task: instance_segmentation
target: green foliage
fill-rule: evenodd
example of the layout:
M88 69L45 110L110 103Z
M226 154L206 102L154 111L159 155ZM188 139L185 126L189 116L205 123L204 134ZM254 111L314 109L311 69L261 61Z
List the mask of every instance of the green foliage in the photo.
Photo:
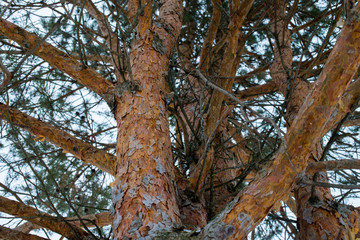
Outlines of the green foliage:
M84 163L46 141L35 141L34 136L12 125L3 122L1 126L0 159L0 172L7 175L3 182L27 203L53 215L69 217L96 213L110 209L110 176ZM65 131L94 146L115 154L116 125L111 111L102 98L78 83L74 79L35 56L25 56L28 50L0 35L0 57L4 65L15 73L8 86L1 90L0 101ZM197 150L207 142L204 133L205 120L213 90L199 80L201 91L195 92L191 81L192 73L186 68L178 50L181 45L191 43L190 63L200 66L200 55L209 26L213 7L210 0L187 1L184 4L183 28L178 43L170 60L169 72L165 73L173 96L168 103L175 165L186 175L199 158ZM48 32L53 31L44 40L81 62L84 68L92 68L109 80L116 82L115 69L112 65L115 54L110 50L95 18L82 7L54 0L36 1L14 1L0 1L0 13L8 6L3 16L23 28L44 38ZM235 108L226 122L237 130L232 136L221 135L216 140L216 156L223 159L239 161L239 165L250 172L269 162L281 143L281 131L286 132L288 125L285 119L287 97L276 93L269 93L246 102L244 108L234 107L236 103L228 99L222 103L224 107ZM342 0L316 1L298 1L297 10L289 16L294 64L288 69L289 81L298 77L309 82L316 80L324 63L303 67L300 62L319 60L318 56L325 56L333 47L340 30L336 23L342 15ZM234 81L233 90L237 92L270 82L269 66L274 59L275 37L270 27L269 9L273 1L256 0L242 28L242 36L239 42L243 47L237 51L239 63L236 76L243 76L242 80ZM126 72L129 47L135 38L136 23L131 23L125 13L127 1L93 1L109 22L108 29L119 37L118 52L122 54L121 63L116 64L120 73ZM230 20L229 1L224 1L220 7L222 12L219 28L208 57L212 70L206 77L214 82L221 78L219 71L226 44L222 44ZM359 126L341 131L325 159L358 158L359 140ZM257 239L279 239L285 231L274 217L269 216L255 232ZM329 175L334 182L357 184L360 180L357 172L339 172ZM251 154L250 163L244 163L229 151L240 144ZM227 186L235 193L249 183L242 181L247 177L242 175ZM192 126L187 141L181 131L182 121ZM193 115L183 119L184 107L191 105L195 108ZM153 1L154 17L163 1ZM296 1L287 1L287 12L291 11ZM101 234L97 229L92 231L99 236L109 232L105 229ZM10 192L0 188L2 195L11 196ZM245 139L240 143L233 140L240 135ZM331 136L327 135L323 138L324 147ZM356 112L348 119L358 119ZM64 20L56 27L60 16ZM188 237L184 232L183 238Z

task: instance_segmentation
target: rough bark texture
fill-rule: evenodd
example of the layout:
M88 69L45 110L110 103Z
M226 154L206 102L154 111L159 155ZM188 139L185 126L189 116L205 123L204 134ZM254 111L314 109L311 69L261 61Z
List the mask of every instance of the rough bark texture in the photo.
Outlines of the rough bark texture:
M233 77L236 71L237 64L236 63L236 59L239 47L239 39L241 34L240 29L253 3L253 0L249 1L239 1L231 2L230 7L231 19L228 27L229 31L226 37L226 47L220 70L219 75L223 77ZM222 93L215 91L211 99L206 123L205 132L206 138L210 138L214 131L217 131L216 127L220 118L222 111L222 103L225 97ZM199 187L202 187L213 163L211 160L214 157L209 154L208 157L201 159L191 173L189 179L192 190L197 191ZM228 79L220 79L216 82L220 87L228 91L231 90L233 83L233 78ZM203 58L206 55L205 52Z
M168 92L164 73L167 72L169 61L174 43L180 33L182 10L181 1L165 1L160 10L159 23L148 29L147 21L143 21L144 25L139 25L140 36L132 46L130 57L132 71L137 73L134 77L132 84L137 86L132 90L123 88L124 84L118 85L115 113L118 126L117 149L117 170L115 183L113 189L113 204L115 211L113 226L114 238L119 239L147 237L155 236L158 231L170 230L175 225L180 223L180 217L173 180L174 176L169 129L165 104L163 97ZM168 31L165 27L171 27Z
M31 224L21 226L28 231L38 226L57 232L70 239L92 237L84 229L90 221L100 226L107 224L113 216L113 239L243 239L273 210L278 210L279 201L287 202L292 211L297 213L301 239L353 239L359 231L359 210L335 203L328 188L303 185L300 180L309 182L315 172L334 169L359 168L359 161L316 163L321 154L319 142L323 135L339 123L357 101L360 93L360 79L351 82L359 67L360 61L360 24L355 15L352 23L345 24L331 55L325 53L315 61L292 63L293 55L291 47L291 33L287 26L293 16L285 14L288 8L281 1L265 2L256 6L263 10L263 20L267 18L269 11L274 54L274 62L254 67L253 71L243 76L234 77L239 68L240 52L246 62L247 50L243 50L246 39L242 34L257 28L251 21L258 18L256 10L247 16L255 1L230 1L212 0L213 13L201 51L195 48L197 22L185 24L181 22L183 1L175 0L162 1L140 0L126 1L127 6L123 9L133 31L131 47L124 47L130 54L129 74L125 74L119 67L121 63L121 51L118 37L110 29L107 16L96 8L96 4L89 0L66 0L84 8L97 22L99 29L99 39L104 38L111 55L107 57L118 81L113 83L73 57L47 43L41 38L5 20L0 20L0 33L18 44L30 54L34 54L104 98L108 103L116 118L118 132L116 157L76 138L57 127L41 121L6 105L0 103L0 118L36 136L35 140L47 140L78 158L114 175L115 180L112 184L112 212L93 216L83 216L83 225L73 218L57 218L15 201L0 197L0 211L28 220ZM269 67L272 78L271 82L235 92L239 100L250 100L263 94L279 91L285 98L286 113L285 118L289 128L278 152L271 160L246 176L254 179L210 224L207 220L228 203L228 182L238 177L243 169L238 167L238 159L244 164L250 163L251 155L243 143L244 139L239 130L244 123L236 115L236 106L223 106L228 92L232 93L234 81L240 82L259 72L265 72ZM193 71L186 77L192 93L185 91L190 100L181 113L176 109L181 127L177 126L184 136L175 136L186 145L181 153L187 156L193 153L191 147L199 151L195 154L206 156L188 171L179 172L172 156L169 126L168 104L171 97L166 81L171 57L176 59L173 68L183 68L181 72ZM211 99L202 96L209 106L190 105L204 92L195 72L214 77L219 91L214 91ZM311 84L301 79L293 69L295 65L309 68L325 61L325 54L328 59L316 83ZM182 23L183 28L191 28L186 43L176 46ZM14 238L32 239L33 236L0 227L0 234L16 234ZM192 128L199 128L204 133L196 143L210 143L204 147L192 146L195 132ZM180 225L191 228L204 227L201 237L194 232L174 231ZM6 75L5 86L12 78L11 72L0 66ZM200 125L200 114L208 108L208 115L201 115L205 120L205 126ZM326 182L326 173L319 173L317 181ZM193 64L200 55L199 71ZM118 11L123 6L114 0ZM292 198L291 189L295 192L296 204ZM192 56L193 51L201 54L197 57ZM359 3L353 11L359 13ZM225 21L228 28L219 26ZM290 226L291 231L296 232L296 227ZM173 54L173 49L178 49L177 54ZM206 191L216 185L220 187ZM286 216L282 208L279 213ZM247 25L246 17L252 24ZM263 8L265 4L273 8ZM229 8L229 15L224 16Z
M278 88L285 98L286 104L286 119L288 124L291 125L308 93L310 89L310 84L298 78L292 70L292 59L291 40L285 15L285 6L280 4L272 10L273 19L272 28L275 40L274 47L274 61L270 67L271 75ZM340 238L348 234L349 226L339 221L335 214L330 213L333 209L334 200L328 188L320 188L309 186L300 185L294 189L294 193L297 205L297 215L299 223L299 234L301 239L328 239L332 237L336 239ZM321 157L322 151L320 143L316 143L312 149L312 153L307 160L308 163L316 163ZM319 172L315 181L327 182L326 172ZM306 171L304 179L313 179L313 175ZM345 222L351 219L344 216ZM355 212L352 217L356 216Z
M267 214L277 202L283 199L289 194L297 174L303 171L307 164L307 160L312 150L312 146L320 141L325 124L330 117L340 99L356 72L359 66L360 40L359 42L360 23L354 20L353 23L344 27L332 52L310 95L306 99L293 123L285 136L285 140L276 156L272 165L266 171L258 173L256 179L243 191L238 196L230 206L226 209L213 221L206 226L204 233L209 238L215 238L219 236L225 236L231 239L240 239L247 236L250 231L254 229ZM323 116L320 118L316 116Z
M299 225L299 235L300 239L308 239L312 240L321 239L355 239L350 236L355 236L359 231L358 227L359 225L359 211L351 206L340 204L335 201L331 195L329 188L307 186L300 183L299 187L295 191L295 196L297 204L297 213ZM317 182L327 182L326 174L322 171L317 178ZM302 179L312 180L313 175L308 174Z

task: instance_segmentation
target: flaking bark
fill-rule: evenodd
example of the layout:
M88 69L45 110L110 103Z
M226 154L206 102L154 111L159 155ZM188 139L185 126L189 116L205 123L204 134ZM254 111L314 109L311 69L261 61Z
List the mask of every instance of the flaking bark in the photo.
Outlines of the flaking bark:
M360 60L360 24L357 20L350 25L345 25L331 54L311 93L301 107L299 112L285 137L285 142L281 146L279 151L275 157L273 164L266 171L258 173L255 180L237 196L233 203L226 209L213 221L206 226L203 234L210 239L214 238L226 231L228 239L240 239L246 237L261 221L268 213L277 202L285 198L289 193L293 186L295 177L304 170L307 165L307 160L312 150L312 146L316 144L320 141L324 127L328 119L331 115L344 92L357 71ZM320 118L316 116L323 116Z
M116 179L112 191L113 195L114 219L113 225L114 239L153 237L159 232L169 230L180 222L180 217L173 180L174 176L169 128L167 120L167 114L163 97L168 92L164 73L168 70L169 59L175 42L180 32L182 11L181 1L172 0L164 2L160 9L160 14L153 25L149 25L151 14L146 13L142 16L138 26L139 36L133 44L130 54L130 59L132 71L137 73L133 80L139 87L137 92L125 91L116 98L115 116L118 128L117 145L117 160ZM154 41L161 42L161 50L158 45L154 45ZM152 10L145 7L145 12Z

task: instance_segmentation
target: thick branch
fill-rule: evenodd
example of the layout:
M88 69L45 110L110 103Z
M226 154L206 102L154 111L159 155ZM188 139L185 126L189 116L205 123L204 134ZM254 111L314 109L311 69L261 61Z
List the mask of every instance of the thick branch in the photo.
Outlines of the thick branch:
M295 177L306 167L308 157L312 150L313 146L319 142L322 136L325 124L335 109L336 105L339 101L339 96L342 96L358 69L360 60L360 23L354 19L353 24L345 25L331 54L311 93L306 99L288 132L285 139L278 152L272 165L267 171L259 172L255 180L236 197L233 204L229 206L215 220L208 224L204 230L204 234L209 237L217 237L219 233L227 233L228 239L241 239L246 237L263 219L277 202L285 198L289 193L293 186ZM358 4L356 11L359 12L360 8Z
M346 114L350 112L354 104L356 104L359 98L360 94L360 78L357 78L355 81L350 84L346 91L337 105L331 117L328 122L327 122L322 134L325 134L332 129L336 127L339 122L346 116ZM348 126L346 120L344 126Z
M345 121L346 122L342 125L345 127L358 126L360 126L360 119L352 119Z
M334 171L348 169L360 169L360 160L346 159L343 160L331 161L314 162L310 163L306 169L306 173L312 174L316 172L327 171Z
M205 73L208 69L210 61L211 56L210 55L210 51L212 47L213 42L214 42L221 18L221 13L220 4L222 4L222 0L212 0L213 11L212 14L211 21L209 25L209 29L208 29L206 38L205 38L201 49L200 60L200 66L201 70L205 75Z
M91 145L80 140L60 129L30 116L6 105L0 103L0 118L13 124L36 136L36 139L41 141L46 140L72 154L84 162L92 164L102 170L114 175L115 171L115 161L116 157L108 153L104 150L96 148Z
M69 55L63 52L46 42L42 42L38 48L34 52L34 54L46 61L52 66L60 70L69 75L77 81L98 94L106 100L109 98L108 94L112 94L113 87L113 83L103 77L94 70L84 65L70 57ZM4 19L0 19L0 33L4 35L8 38L16 42L24 48L30 49L37 45L37 43L42 41L41 38L34 34L28 32L22 28Z
M229 31L226 37L226 48L224 52L224 57L222 61L219 76L232 77L236 74L236 59L239 46L239 40L241 33L241 27L253 3L253 0L247 1L232 1L230 5L230 14L231 16L229 26L228 24ZM220 118L221 114L222 103L225 98L224 94L216 91L211 98L208 115L206 122L205 134L208 139L216 129L217 122ZM203 185L208 174L212 163L209 155L208 158L199 161L191 173L189 178L192 190L197 190L197 187ZM219 87L230 92L233 84L233 77L226 80L220 78L217 82Z
M338 184L334 184L322 182L317 182L305 181L301 181L301 183L308 185L316 186L326 188L331 188L348 189L360 189L360 186L358 185L351 184L351 185Z
M275 82L273 81L261 85L255 86L244 90L235 92L235 93L240 100L243 101L247 101L262 95L270 93L277 91L277 87Z
M0 239L15 240L47 240L46 238L42 238L42 237L25 233L12 229L1 226L0 227Z
M112 223L113 217L111 213L109 212L102 212L100 213L93 214L82 216L81 215L82 224L80 221L78 217L72 217L64 218L64 222L65 221L71 222L74 225L80 227L81 227L83 222L87 227L100 227L109 225ZM28 233L33 230L41 228L42 227L38 225L30 222L27 222L15 228L14 230L20 231L24 233Z
M86 232L82 229L72 224L63 222L63 220L52 216L46 213L44 213L34 208L18 202L0 196L0 211L16 217L18 217L33 223L50 230L55 232L70 239L77 239L81 238L90 237L89 233Z

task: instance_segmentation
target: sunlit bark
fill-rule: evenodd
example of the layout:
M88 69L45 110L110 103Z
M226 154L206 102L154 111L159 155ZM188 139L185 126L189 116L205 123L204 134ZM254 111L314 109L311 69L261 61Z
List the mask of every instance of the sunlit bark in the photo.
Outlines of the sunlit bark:
M292 70L292 54L290 34L285 16L285 8L283 4L279 4L278 7L274 7L272 12L273 18L272 29L274 33L274 61L270 68L272 77L280 91L286 98L287 106L286 118L289 125L291 125L293 120L298 113L298 111L309 92L310 85L297 77ZM332 236L336 239L341 235L345 235L349 228L345 224L341 224L335 214L330 213L333 206L330 206L334 201L329 189L310 186L305 186L301 184L294 189L295 198L297 203L297 215L299 223L299 232L301 239L317 239L324 238L328 239ZM317 162L321 158L322 150L319 143L314 145L312 152L307 161L309 164ZM316 174L316 181L321 182L327 182L326 172L320 172ZM306 171L304 178L308 180L313 179L313 175Z
M182 25L182 9L183 1L173 0L164 1L130 0L123 3L112 1L118 8L124 7L132 29L131 45L125 48L130 51L128 68L129 74L125 76L119 70L121 51L118 37L111 30L106 14L97 9L92 0L66 0L83 8L95 19L112 55L107 61L114 67L118 82L112 83L92 69L78 61L78 56L72 57L44 41L39 37L5 20L0 20L0 33L21 46L18 53L23 54L30 51L99 95L109 103L117 122L117 157L76 138L57 127L41 121L6 105L0 103L0 118L36 136L35 140L48 141L86 162L115 176L115 181L110 184L112 188L113 238L118 239L151 239L166 231L173 232L181 225L192 228L204 227L202 234L205 239L243 239L272 211L279 210L279 202L283 200L298 215L301 238L310 239L353 238L359 227L359 214L357 209L342 205L332 206L333 199L328 188L303 185L300 179L311 183L314 172L352 168L358 169L359 161L327 162L316 163L321 154L320 139L340 122L357 102L360 93L359 80L352 81L360 62L360 24L357 20L345 25L336 45L329 56L327 52L315 60L294 63L291 45L291 32L286 28L292 17L285 14L288 9L279 1L269 2L256 5L267 16L261 22L270 14L271 37L276 40L272 43L274 58L271 64L263 61L250 72L242 76L234 76L239 69L240 55L246 56L250 52L242 49L246 42L241 32L253 31L257 27L246 23L256 18L255 10L248 14L255 1L228 1L212 0L213 10L207 36L201 36L200 40L204 39L201 50L195 48L197 22L189 23L194 28L187 42L176 46ZM225 102L232 92L233 83L245 83L250 76L269 70L273 81L234 92L235 100L247 101L276 91L285 97L285 117L288 129L278 153L268 162L246 176L253 181L241 192L237 189L226 189L234 179L238 178L251 159L251 152L246 150L245 139L240 133L243 122L237 118L235 109L239 105L225 106ZM172 156L169 125L168 100L175 94L170 94L166 81L169 70L169 59L175 59L173 67L186 74L192 93L184 91L189 98L211 101L208 108L207 104L195 106L189 104L181 110L172 108L181 123L177 128L185 137L177 136L179 141L185 141L184 155L195 154L188 150L192 147L198 150L196 157L207 156L190 168L190 177L186 170L179 172ZM0 210L61 234L69 239L89 237L82 227L105 226L112 216L108 212L95 216L82 216L83 223L74 218L56 218L11 200L0 198ZM311 84L301 79L302 68L322 64L327 58L327 63L317 81ZM211 100L201 94L205 91L197 78L196 71L216 81L217 87L223 91L214 91ZM204 134L196 141L209 146L192 146L195 132L192 128L200 128L200 115L207 109L207 114L201 115L205 119ZM209 224L207 218L213 216L226 205L225 209ZM6 76L5 83L11 80L10 72L2 67ZM317 181L327 182L324 172L322 178L318 177ZM295 235L296 229L292 224L288 226ZM314 23L310 22L293 30L297 30ZM227 206L230 198L236 195L234 201ZM192 65L199 60L199 70ZM297 202L291 197L294 189ZM227 28L222 26L223 21L229 24ZM226 17L227 6L231 10ZM218 62L212 62L215 54ZM287 216L281 208L281 216ZM351 124L359 124L354 119ZM64 222L53 222L48 219ZM200 55L191 56L195 52ZM9 229L14 232L19 229Z

